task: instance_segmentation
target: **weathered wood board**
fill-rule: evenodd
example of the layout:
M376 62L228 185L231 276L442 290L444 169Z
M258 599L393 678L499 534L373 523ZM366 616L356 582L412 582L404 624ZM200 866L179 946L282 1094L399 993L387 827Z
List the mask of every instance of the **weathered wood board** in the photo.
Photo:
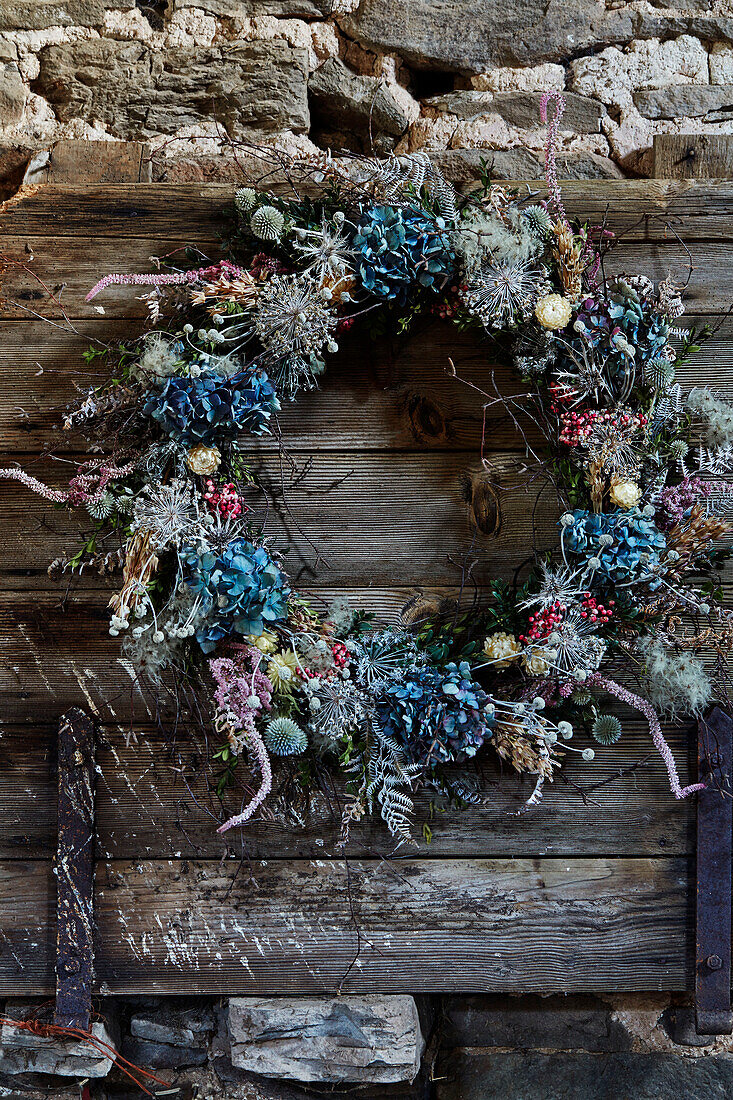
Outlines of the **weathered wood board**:
M97 718L97 975L99 988L112 991L312 992L317 990L676 989L692 986L691 857L694 850L694 803L676 804L643 724L631 718L620 746L598 749L592 769L571 763L532 816L511 816L527 789L510 776L493 779L491 804L446 815L423 801L419 815L433 831L430 845L394 855L379 825L355 829L347 849L338 848L338 789L303 808L304 826L267 814L245 831L216 836L220 804L202 774L206 732L183 720L172 747L155 727L159 700L139 692L107 631L105 580L92 576L70 589L49 579L45 567L58 553L75 548L79 522L8 482L0 482L0 983L0 993L45 994L53 989L55 804L55 721L70 705L82 705ZM454 593L465 556L475 557L477 583L512 572L536 543L554 545L556 513L552 499L522 473L524 456L512 424L488 409L486 457L502 492L502 527L496 536L477 531L469 509L471 477L479 472L484 399L449 374L449 357L462 378L488 391L518 392L500 346L457 333L448 325L428 324L400 344L350 337L319 391L282 410L281 428L294 462L283 475L274 443L259 439L251 449L252 463L271 496L269 533L293 546L287 565L300 587L319 599L347 589L355 603L392 618L417 589L439 596ZM0 465L19 462L53 484L81 449L78 438L58 430L62 409L84 383L79 355L91 341L125 339L139 331L145 308L134 288L113 288L90 305L83 300L90 286L108 270L149 270L152 258L193 242L207 257L219 255L223 209L232 202L229 186L106 185L31 187L0 208L3 338L0 348ZM696 325L715 318L733 302L733 185L658 181L572 182L564 191L569 211L624 234L608 268L686 275L689 245L693 264L687 305ZM715 341L686 369L685 384L704 379L729 392L733 384L733 324L725 320ZM692 773L688 730L668 731L684 782ZM243 792L225 796L231 808Z

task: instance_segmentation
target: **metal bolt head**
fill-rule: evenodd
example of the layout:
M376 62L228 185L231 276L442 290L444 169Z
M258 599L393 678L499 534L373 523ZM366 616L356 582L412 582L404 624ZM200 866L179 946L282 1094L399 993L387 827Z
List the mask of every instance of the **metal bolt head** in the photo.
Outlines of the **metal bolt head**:
M710 970L718 970L722 968L723 962L720 956L714 954L706 957L706 964Z

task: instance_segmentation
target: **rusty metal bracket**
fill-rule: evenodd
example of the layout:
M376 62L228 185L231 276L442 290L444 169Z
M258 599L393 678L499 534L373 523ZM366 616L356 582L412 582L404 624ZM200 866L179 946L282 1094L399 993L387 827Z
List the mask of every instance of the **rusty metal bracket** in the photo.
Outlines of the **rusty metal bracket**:
M58 837L55 873L57 878L57 935L55 1024L89 1030L93 974L94 774L94 722L81 710L75 707L61 718L58 733Z
M731 1011L731 860L733 852L733 719L716 706L698 725L698 763L700 779L709 785L699 796L697 818L696 958L695 981L695 1013L697 1033L701 1035L730 1034L733 1030L733 1015Z

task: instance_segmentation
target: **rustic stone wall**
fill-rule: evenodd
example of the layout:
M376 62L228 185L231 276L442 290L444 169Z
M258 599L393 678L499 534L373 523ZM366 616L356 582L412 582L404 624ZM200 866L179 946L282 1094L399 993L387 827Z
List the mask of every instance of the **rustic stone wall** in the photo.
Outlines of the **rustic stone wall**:
M129 1061L157 1075L156 1094L176 1100L304 1100L322 1095L338 1100L504 1100L723 1100L733 1094L733 1058L730 1039L698 1039L689 1024L692 1017L663 994L606 998L587 996L464 996L412 998L406 995L287 998L128 997L100 999L95 1029ZM79 1100L79 1082L86 1079L85 1100L131 1100L140 1094L108 1059L78 1044L71 1051L5 1027L0 1034L0 1097L16 1100ZM1 1007L16 1021L29 1012L29 1003L9 1000Z
M477 162L479 149L493 164L496 177L537 176L544 134L538 118L539 92L552 88L569 92L561 155L565 176L650 175L653 135L672 132L733 133L733 8L727 0L73 0L0 0L0 178L61 137L147 141L155 151L155 179L196 179L236 172L231 150L221 149L221 140L274 142L299 151L318 145L379 152L429 150L459 173Z

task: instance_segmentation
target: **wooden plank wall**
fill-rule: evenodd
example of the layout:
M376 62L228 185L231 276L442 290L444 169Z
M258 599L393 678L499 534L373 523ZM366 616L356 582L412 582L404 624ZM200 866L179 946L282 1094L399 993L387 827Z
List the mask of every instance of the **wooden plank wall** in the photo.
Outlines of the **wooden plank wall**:
M674 803L643 725L632 719L620 746L598 750L593 768L569 765L536 812L519 820L510 814L522 789L510 779L497 786L493 804L433 820L432 844L394 857L379 825L356 829L347 850L338 849L338 818L323 798L311 807L305 829L276 817L221 839L213 830L220 808L202 776L203 734L181 727L173 750L155 727L155 700L142 698L107 631L105 582L93 576L69 593L45 574L49 559L75 546L78 523L11 483L0 481L0 692L0 993L46 994L53 989L53 880L51 860L55 847L55 720L72 703L92 710L100 724L97 790L97 988L111 992L556 989L680 989L692 983L691 887L694 805ZM321 390L284 409L280 426L294 465L283 474L276 446L265 438L252 446L252 463L275 497L269 530L293 546L287 564L298 585L321 598L347 589L355 601L392 617L417 588L438 595L454 592L466 550L478 556L477 581L508 573L526 557L532 537L549 548L556 539L552 506L521 478L519 445L512 426L492 415L487 435L493 468L505 486L499 535L481 533L472 522L467 487L480 469L481 402L446 371L450 356L463 378L507 392L516 384L496 347L434 323L403 342L371 344L362 334L346 341ZM80 444L57 430L60 409L80 383L79 356L92 338L121 339L138 332L145 310L134 288L113 288L89 306L83 296L104 272L150 270L150 258L194 242L207 256L218 256L222 209L232 200L229 188L216 186L108 185L30 187L0 209L3 333L0 349L0 428L4 466L18 460L38 476L60 481ZM727 309L733 298L732 230L733 184L607 181L566 184L568 211L624 234L609 269L686 277L688 244L693 264L687 310L696 323ZM682 381L701 379L730 390L733 331L728 323ZM687 731L677 728L669 736L686 782L690 771ZM597 790L578 789L621 775Z

